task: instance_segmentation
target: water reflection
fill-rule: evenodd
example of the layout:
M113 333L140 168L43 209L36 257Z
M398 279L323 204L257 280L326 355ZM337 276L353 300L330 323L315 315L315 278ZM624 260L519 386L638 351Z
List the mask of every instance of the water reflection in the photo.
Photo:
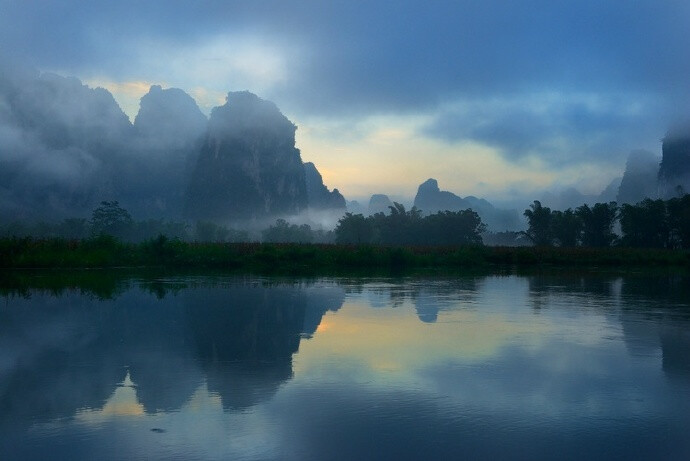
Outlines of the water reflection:
M25 277L0 286L4 298L0 310L0 451L12 458L117 458L373 459L500 458L685 459L690 447L684 433L690 421L690 297L686 276L602 275L577 273L519 276L414 277L319 280L242 277L169 277L137 278L110 276L81 283L78 275L62 275L62 284L48 278Z
M301 338L313 335L324 312L338 310L344 301L344 290L331 284L268 283L262 280L240 280L220 284L204 283L190 290L178 281L139 284L140 288L104 293L101 289L83 294L76 290L19 292L7 296L0 312L0 344L2 348L0 367L0 421L3 425L71 417L81 408L101 408L127 378L135 384L137 401L146 413L177 410L187 401L202 383L219 396L225 409L243 409L271 396L280 385L292 376L292 356L298 349ZM94 303L93 295L104 301Z
M690 279L684 275L672 273L653 276L640 274L630 274L626 276L606 274L570 274L552 275L544 274L527 277L532 307L537 310L561 304L566 304L593 309L612 320L620 323L626 347L633 356L641 357L662 355L662 368L668 378L690 379L690 332L688 321L690 317Z

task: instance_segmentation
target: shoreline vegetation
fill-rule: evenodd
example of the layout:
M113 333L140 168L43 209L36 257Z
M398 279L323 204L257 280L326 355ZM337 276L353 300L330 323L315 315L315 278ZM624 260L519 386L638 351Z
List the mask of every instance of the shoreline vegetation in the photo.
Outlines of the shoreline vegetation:
M690 268L690 251L682 249L660 249L613 247L598 248L586 247L547 247L529 246L519 247L468 245L430 246L393 245L276 243L212 243L188 242L163 236L138 243L124 242L108 235L79 240L55 238L38 239L29 237L0 238L0 269L78 269L101 268L152 268L233 270L298 272L352 270L439 269L455 270L497 266L533 267L547 265L569 267L634 268L665 267Z

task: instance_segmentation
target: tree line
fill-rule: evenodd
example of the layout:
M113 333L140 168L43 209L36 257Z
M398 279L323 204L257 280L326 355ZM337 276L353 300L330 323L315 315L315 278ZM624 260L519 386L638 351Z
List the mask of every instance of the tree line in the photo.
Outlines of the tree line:
M685 195L667 200L648 198L636 204L624 204L620 207L616 202L598 203L591 206L585 204L575 209L553 210L536 201L523 213L528 222L528 228L525 234L535 246L588 247L604 247L617 246L643 248L665 248L670 249L681 248L686 249L690 248L690 194Z
M118 201L103 201L93 211L90 219L82 218L68 218L56 223L38 222L29 224L15 221L0 226L0 236L15 237L28 236L38 238L87 239L104 235L110 236L125 242L138 242L154 239L160 235L172 239L187 241L235 243L253 241L299 243L334 243L334 232L311 228L308 224L297 225L288 223L282 219L278 219L275 224L253 235L246 230L236 229L210 221L197 221L193 223L159 219L135 220L126 209L120 206Z
M394 202L388 215L381 212L366 217L361 214L346 213L339 221L334 231L336 243L343 244L404 245L477 245L482 243L481 235L486 229L478 214L470 209L459 211L446 211L424 216L421 211L415 207L408 211L400 203Z
M274 225L252 235L248 231L229 228L213 222L199 221L191 225L184 222L157 220L136 221L117 201L103 201L93 212L90 220L82 218L70 218L58 223L39 223L28 225L15 222L0 226L0 236L31 236L37 238L85 239L107 234L123 241L135 242L153 239L160 235L186 241L213 242L241 242L260 241L272 243L326 243L380 245L482 245L482 235L489 235L478 214L470 209L459 211L445 211L425 216L415 207L408 211L398 202L389 207L389 215L381 212L370 216L348 213L341 218L333 231L313 229L308 224L296 225L279 218ZM690 193L683 196L667 200L657 199L646 199L636 204L599 203L561 210L552 210L535 200L524 212L528 226L525 232L492 234L499 246L512 246L505 242L520 242L519 237L536 246L577 247L609 247L614 246L640 248L690 249Z

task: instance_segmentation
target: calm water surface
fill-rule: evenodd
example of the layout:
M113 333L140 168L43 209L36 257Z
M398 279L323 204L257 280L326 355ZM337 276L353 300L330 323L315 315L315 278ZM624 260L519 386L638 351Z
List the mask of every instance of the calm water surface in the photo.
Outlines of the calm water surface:
M2 459L667 459L690 460L690 279L682 276L605 276L601 275L495 276L438 278L375 278L299 279L244 277L163 277L57 284L26 276L16 287L3 288L0 309L0 453Z

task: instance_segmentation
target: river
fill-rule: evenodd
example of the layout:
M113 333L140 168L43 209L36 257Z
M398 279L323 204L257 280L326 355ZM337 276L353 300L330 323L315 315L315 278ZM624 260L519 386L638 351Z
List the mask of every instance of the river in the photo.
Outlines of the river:
M4 283L0 308L0 451L3 459L245 459L249 460L354 459L690 459L690 277L676 274L558 273L431 276L298 278L225 275L90 276L63 277L22 275L17 283Z

